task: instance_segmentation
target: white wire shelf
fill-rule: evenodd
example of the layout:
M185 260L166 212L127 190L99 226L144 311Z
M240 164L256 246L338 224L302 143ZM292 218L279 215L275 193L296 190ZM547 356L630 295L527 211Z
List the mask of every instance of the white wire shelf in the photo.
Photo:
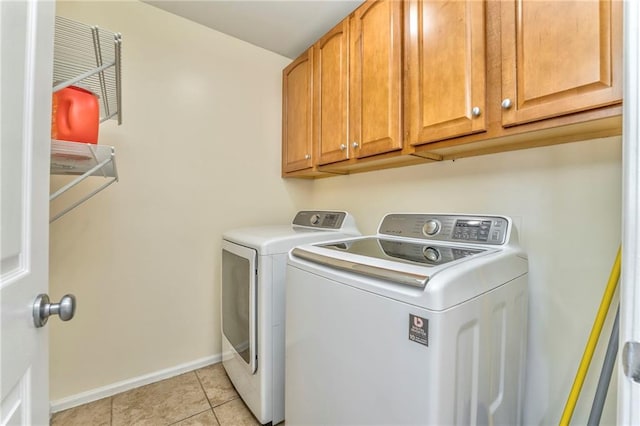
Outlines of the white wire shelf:
M93 169L99 164L104 165L91 173L91 176L117 177L117 172L115 166L115 148L111 146L64 141L52 140L51 145L51 173L65 175L82 175Z
M50 195L50 201L54 200L89 177L94 176L100 176L106 179L106 182L61 210L50 217L50 223L54 221L89 199L102 190L119 180L116 165L115 148L108 146L104 146L74 142L52 140L51 147L51 173L61 175L77 175L77 177Z
M100 123L112 119L116 120L119 126L122 122L121 80L121 49L122 39L121 35L95 26L91 26L58 16L55 21L53 93L72 85L81 87L94 93L99 98L100 112ZM56 220L112 184L118 181L114 147L104 145L52 140L50 174L77 176L73 180L50 195L51 202L90 176L101 176L107 181L50 217L50 223Z

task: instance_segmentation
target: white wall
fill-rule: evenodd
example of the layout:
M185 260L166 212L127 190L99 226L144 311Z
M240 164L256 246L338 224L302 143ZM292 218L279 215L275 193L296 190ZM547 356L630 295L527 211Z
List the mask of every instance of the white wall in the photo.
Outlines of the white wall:
M53 401L110 384L220 353L219 320L219 266L221 233L227 229L251 224L286 223L294 214L310 182L284 181L280 178L281 105L281 70L290 60L139 2L58 2L56 14L123 33L123 126L110 122L101 125L99 142L116 146L120 181L51 225L50 262L50 294L55 301L68 292L78 296L77 318L69 322L51 321L51 397ZM64 179L53 177L53 187L59 186Z
M530 315L526 405L525 416L527 424L558 424L620 242L621 194L621 139L611 138L492 155L319 180L314 182L312 207L337 206L353 213L363 233L375 233L379 219L387 212L434 212L495 213L513 217L519 231L521 243L529 253L530 275ZM605 349L600 347L573 418L575 424L586 424ZM615 386L612 387L602 424L615 424ZM610 331L608 323L602 335L606 346Z
M101 127L100 143L116 145L121 181L51 225L51 297L57 299L67 292L78 295L78 317L69 323L51 322L51 398L56 400L183 363L219 354L219 250L222 231L238 226L288 222L295 211L302 208L332 208L352 211L363 233L374 233L381 215L391 211L496 213L513 216L530 259L530 303L529 358L526 419L528 424L557 424L568 394L620 240L621 138L592 141L312 181L280 179L281 70L289 60L138 2L58 2L58 14L123 33L124 123L120 128L109 122ZM574 418L575 424L585 424L597 376L590 374ZM615 424L615 404L608 403L602 424ZM603 349L599 348L591 372L600 370ZM54 187L63 180L54 177Z

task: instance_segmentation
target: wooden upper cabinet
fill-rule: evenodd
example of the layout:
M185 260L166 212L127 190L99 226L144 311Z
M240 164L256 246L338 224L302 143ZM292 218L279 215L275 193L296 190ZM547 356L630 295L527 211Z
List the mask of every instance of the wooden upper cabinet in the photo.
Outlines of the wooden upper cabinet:
M313 48L310 48L283 70L283 88L282 167L283 173L292 172L313 167L312 134L312 88Z
M350 25L349 136L350 148L354 149L357 158L365 157L403 149L401 108L402 76L401 51L402 47L402 2L395 0L368 0L353 13Z
M347 18L331 30L315 44L314 69L314 135L319 156L318 165L326 164L344 160L349 158L349 150L347 129L348 123L348 36L349 26Z
M502 95L503 103L502 124L508 126L591 109L620 102L622 97L621 61L622 55L622 0L576 0L572 1L508 0L501 2L502 78Z
M406 72L405 101L405 125L410 145L415 145L479 132L486 130L486 63L485 0L445 1L438 0L432 1L412 0L406 2L405 23L405 68Z
M437 161L620 134L622 91L622 0L367 0L283 71L283 132L282 171L286 177L313 177L373 170L424 161Z

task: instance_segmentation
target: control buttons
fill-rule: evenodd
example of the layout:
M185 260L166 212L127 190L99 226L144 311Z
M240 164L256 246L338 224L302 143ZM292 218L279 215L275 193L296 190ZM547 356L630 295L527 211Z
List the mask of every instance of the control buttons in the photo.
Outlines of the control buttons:
M480 227L478 234L478 241L487 241L489 234L491 226L491 221L482 221Z
M313 225L318 225L320 222L320 215L318 214L313 214L310 219L310 223Z
M427 220L423 227L423 231L424 235L428 236L432 236L438 233L439 232L441 227L440 222L434 219L431 219Z
M437 262L440 258L440 254L438 250L432 247L425 247L423 250L423 254L426 259L432 262Z

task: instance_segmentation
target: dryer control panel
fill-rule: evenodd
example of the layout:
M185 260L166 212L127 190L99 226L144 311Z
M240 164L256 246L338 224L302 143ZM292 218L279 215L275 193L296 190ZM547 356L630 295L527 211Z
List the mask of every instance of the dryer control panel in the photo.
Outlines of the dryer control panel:
M476 244L501 245L508 241L509 221L506 217L492 216L429 214L388 214L383 219L378 230L379 234L438 241L465 242Z
M293 225L296 225L324 229L341 229L346 216L346 212L334 211L299 211L293 220Z

